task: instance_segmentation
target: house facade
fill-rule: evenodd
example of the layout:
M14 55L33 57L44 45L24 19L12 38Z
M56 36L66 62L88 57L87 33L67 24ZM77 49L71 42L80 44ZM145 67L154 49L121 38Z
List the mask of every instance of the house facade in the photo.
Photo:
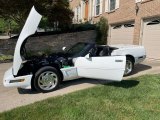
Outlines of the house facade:
M96 23L100 18L102 16L108 19L109 24L108 39L108 44L128 44L143 45L145 48L147 53L147 57L151 59L160 59L160 55L158 53L160 50L160 0L70 0L70 6L73 11L74 11L74 15L73 22L75 23L79 23L83 22L88 21L92 23Z

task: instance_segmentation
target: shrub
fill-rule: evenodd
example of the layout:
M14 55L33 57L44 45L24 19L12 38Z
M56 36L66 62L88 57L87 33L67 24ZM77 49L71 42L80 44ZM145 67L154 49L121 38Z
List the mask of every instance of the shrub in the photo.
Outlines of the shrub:
M87 22L85 23L77 24L73 24L70 29L70 31L74 32L79 31L84 31L91 30L95 30L96 28L97 27L93 24L91 24Z
M3 33L7 33L10 28L11 30L12 35L13 33L16 34L20 32L21 30L20 26L19 26L13 21L5 20L1 18L0 19L0 33L2 34ZM10 26L10 27L9 28L9 26Z
M101 17L99 22L96 24L96 28L97 34L96 43L101 45L102 44L107 44L108 29L109 28L108 24L108 20L106 18L102 17Z
M0 61L5 61L14 59L13 58L13 56L11 55L0 55Z

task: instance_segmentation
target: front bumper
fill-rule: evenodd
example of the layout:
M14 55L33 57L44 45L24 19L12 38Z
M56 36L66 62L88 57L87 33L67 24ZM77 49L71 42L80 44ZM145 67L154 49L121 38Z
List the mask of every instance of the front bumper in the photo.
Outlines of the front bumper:
M15 87L26 88L31 86L31 80L33 75L28 75L22 76L14 77L12 72L12 68L11 68L7 70L4 75L3 82L4 86L7 87Z

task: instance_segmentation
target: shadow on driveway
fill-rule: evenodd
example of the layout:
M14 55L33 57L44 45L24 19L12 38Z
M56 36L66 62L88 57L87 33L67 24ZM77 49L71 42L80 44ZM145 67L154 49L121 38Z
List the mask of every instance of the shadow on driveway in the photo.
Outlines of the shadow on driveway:
M132 73L130 74L132 75L136 74L140 72L146 71L147 70L152 69L152 67L148 65L142 64L138 64L134 66L134 69Z
M124 80L120 82L116 82L103 80L92 79L82 78L80 79L73 80L69 81L66 81L62 82L59 88L58 89L58 90L66 88L70 89L68 88L71 86L73 86L87 83L90 84L97 85L99 84L108 86L112 86L125 88L129 88L134 87L139 84L139 81L133 80ZM19 95L20 94L39 94L39 92L33 91L30 89L26 89L18 88ZM57 90L53 91L53 92L57 92L55 91Z
M70 88L68 87L73 86L87 83L90 84L96 85L97 84L106 84L110 81L104 80L91 79L87 78L81 78L79 79L78 79L67 81L62 82L59 87L58 90L65 88ZM16 88L18 89L18 93L21 94L37 94L40 92L34 91L30 89Z
M62 82L62 83L59 88L58 90L65 88L69 88L71 86L77 85L84 84L86 83L95 85L100 84L102 84L112 86L118 87L129 88L133 87L139 84L139 81L133 80L124 80L120 82L116 82L103 80L91 79L86 78L83 78L74 80L68 81L66 81ZM136 65L134 69L132 74L131 75L137 74L138 73L152 68L151 66L143 64L140 64ZM19 95L20 94L39 94L39 92L33 91L30 89L26 89L18 88Z
M17 88L19 94L39 94L39 92L31 90L32 89L29 89Z

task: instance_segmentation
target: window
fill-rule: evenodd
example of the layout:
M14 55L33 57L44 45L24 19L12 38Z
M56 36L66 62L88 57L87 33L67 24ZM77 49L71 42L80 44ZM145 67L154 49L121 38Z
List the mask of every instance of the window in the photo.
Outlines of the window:
M118 26L114 26L113 29L118 29L122 27L122 25L116 25Z
M153 25L160 24L160 20L154 20L150 22L146 25Z
M100 0L96 0L96 15L99 15L100 13Z
M109 11L111 11L115 9L116 7L116 0L109 0Z
M78 16L78 22L80 22L81 16L81 6L79 4L77 12Z
M81 17L81 6L80 5L76 7L75 6L74 15L74 22L77 23L80 21Z
M134 24L124 24L124 27L128 28L129 27L134 27Z
M123 24L114 26L113 29L119 29L123 27L124 25L124 28L134 27L136 25L129 23L127 24Z
M119 8L120 0L105 0L105 10L106 12L110 12Z
M76 19L77 21L75 22L78 22L79 16L78 12L79 10L78 6L76 10L76 16L77 14Z

